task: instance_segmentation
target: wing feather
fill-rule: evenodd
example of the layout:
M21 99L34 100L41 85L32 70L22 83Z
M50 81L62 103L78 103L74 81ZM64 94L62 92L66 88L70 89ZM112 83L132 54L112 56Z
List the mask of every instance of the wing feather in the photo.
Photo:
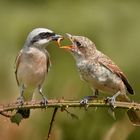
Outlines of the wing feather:
M22 49L18 54L15 60L15 66L14 64L15 68L15 75L18 86L19 84L19 83L17 75L18 68L22 54Z
M47 60L46 62L47 68L47 72L46 70L47 74L51 66L51 62L49 53L46 51L45 50Z
M122 71L120 69L110 58L105 55L101 53L100 56L101 57L97 57L97 61L102 65L108 69L112 72L119 76L122 80L126 87L128 92L131 94L135 94L134 93L133 89L129 83L128 79L126 77Z

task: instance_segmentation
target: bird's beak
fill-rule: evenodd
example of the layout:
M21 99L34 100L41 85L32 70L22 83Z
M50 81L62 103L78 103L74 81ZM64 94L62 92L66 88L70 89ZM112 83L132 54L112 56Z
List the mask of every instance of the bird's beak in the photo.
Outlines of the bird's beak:
M72 50L73 46L71 45L67 46L64 46L60 47L60 48L68 50Z
M68 39L73 43L74 40L73 39L72 35L68 33L66 33Z
M68 33L66 33L66 34L69 39L72 38L72 35Z
M60 48L68 50L72 50L74 48L73 44L71 45L63 46L59 45L62 46ZM73 42L72 35L68 33L66 33L68 39L72 42Z
M55 41L56 41L61 38L62 40L63 38L63 36L56 34L53 36L52 35L52 40Z

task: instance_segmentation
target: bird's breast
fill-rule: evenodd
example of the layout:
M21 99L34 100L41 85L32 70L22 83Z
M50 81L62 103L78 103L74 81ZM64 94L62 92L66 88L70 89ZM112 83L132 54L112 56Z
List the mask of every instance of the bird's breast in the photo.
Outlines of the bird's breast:
M40 84L44 81L47 70L47 59L48 59L45 52L42 51L35 48L31 48L29 51L25 52L22 53L19 64L17 74L17 76L20 82L21 82L28 86L36 86Z
M109 92L115 92L119 90L120 86L122 83L121 79L115 74L113 73L105 67L101 65L98 63L90 63L86 61L82 61L84 62L81 62L77 64L78 70L79 71L82 78L83 79L87 82L94 88L98 89L102 91Z

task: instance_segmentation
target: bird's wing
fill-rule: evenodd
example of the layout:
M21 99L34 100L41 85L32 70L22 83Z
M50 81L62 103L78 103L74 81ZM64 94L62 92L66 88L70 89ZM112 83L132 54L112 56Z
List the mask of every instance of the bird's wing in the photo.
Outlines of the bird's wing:
M47 61L46 60L47 70L47 74L51 66L50 56L48 52L46 51L45 50Z
M112 72L119 76L122 80L126 87L128 92L131 94L134 94L134 92L131 86L128 81L128 80L124 74L120 69L110 58L105 55L101 53L100 56L101 57L97 57L97 61L102 65L108 69Z
M17 72L19 64L22 54L22 49L18 54L15 60L15 66L14 64L15 72L16 79L18 86L19 84L19 82L17 76Z

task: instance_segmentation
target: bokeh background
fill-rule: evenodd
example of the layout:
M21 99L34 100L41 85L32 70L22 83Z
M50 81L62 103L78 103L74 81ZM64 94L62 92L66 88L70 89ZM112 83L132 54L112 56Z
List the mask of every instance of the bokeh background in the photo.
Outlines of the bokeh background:
M14 72L14 61L17 54L23 45L27 35L33 28L40 27L45 27L53 30L57 33L64 35L67 33L86 36L96 43L97 48L112 58L121 68L127 76L135 91L135 96L130 98L140 103L140 85L139 87L140 79L140 67L139 63L140 59L140 0L68 0L23 0L0 0L0 81L0 102L1 104L15 101L19 94L18 88L16 82ZM79 120L72 119L66 112L59 111L56 117L51 139L54 140L71 140L69 139L78 140L93 140L91 139L100 140L138 140L140 136L140 128L131 125L124 110L116 110L116 121L108 114L107 108L98 108L95 112L95 108L91 108L86 111L82 109L68 109L79 116ZM47 48L51 56L52 66L47 79L44 85L44 91L49 98L61 98L63 97L67 99L80 99L84 96L91 95L92 91L88 85L80 80L78 73L75 66L75 62L72 56L67 52L58 48L53 43ZM0 117L0 139L5 140L27 140L31 139L38 140L43 140L46 138L52 113L52 109L45 110L33 110L29 119L25 120L18 127L16 124L12 124L9 120L1 116Z

